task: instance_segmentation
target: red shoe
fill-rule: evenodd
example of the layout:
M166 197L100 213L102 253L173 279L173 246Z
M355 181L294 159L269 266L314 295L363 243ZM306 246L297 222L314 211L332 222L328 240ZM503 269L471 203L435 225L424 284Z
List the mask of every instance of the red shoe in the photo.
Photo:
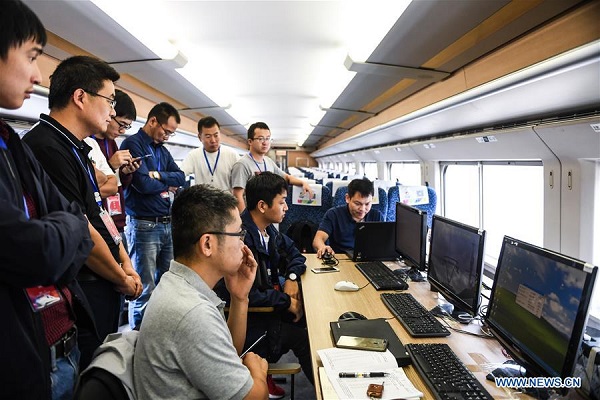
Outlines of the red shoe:
M280 399L284 397L285 395L285 390L279 386L275 384L273 380L272 375L267 375L267 382L269 394L269 399Z

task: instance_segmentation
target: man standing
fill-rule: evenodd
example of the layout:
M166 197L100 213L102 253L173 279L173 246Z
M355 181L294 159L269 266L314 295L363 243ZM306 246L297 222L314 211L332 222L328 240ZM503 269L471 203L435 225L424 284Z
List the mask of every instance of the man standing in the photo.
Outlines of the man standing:
M135 106L131 98L123 91L115 89L115 98L116 104L114 108L116 115L112 117L106 132L97 134L91 137L98 143L100 150L117 176L118 191L115 195L110 196L103 200L106 209L113 219L118 230L122 236L125 249L127 249L126 237L124 234L124 230L126 222L125 211L125 207L124 188L128 187L131 182L133 177L132 173L136 171L140 165L140 161L134 161L132 156L129 150L119 150L115 139L131 127L132 122L136 119L137 113Z
M238 159L237 153L229 147L220 145L220 126L217 120L210 115L199 120L198 125L198 136L204 148L193 149L184 160L182 166L185 175L194 174L195 184L208 184L226 191L231 192L231 173L233 166Z
M313 240L313 246L317 253L317 257L321 257L325 251L332 253L339 252L354 248L354 242L356 223L363 221L384 221L383 215L377 210L371 210L374 193L374 186L372 182L365 178L363 179L354 179L348 185L348 191L345 196L346 205L336 207L328 210L320 224ZM325 244L329 239L329 245Z
M248 154L240 158L233 167L232 174L232 180L233 194L238 200L238 208L241 213L246 207L244 200L244 190L247 182L250 177L267 171L272 172L283 177L288 184L301 187L304 191L309 193L312 199L313 194L312 190L307 182L286 173L270 158L266 155L270 148L272 140L269 127L263 122L256 122L249 127L248 132L248 144L250 149Z
M88 157L89 147L83 140L90 135L106 130L114 111L114 83L120 75L106 63L93 57L75 56L61 62L52 75L49 94L50 115L41 114L40 120L24 138L54 183L68 200L79 203L91 224L90 230L94 246L85 266L76 277L93 309L98 335L94 332L79 330L79 337L82 354L81 363L83 368L90 362L94 351L107 334L117 331L122 300L121 294L136 297L141 291L141 283L138 275L133 268L112 220L102 205L97 181L94 172L94 167Z
M77 203L67 201L48 177L29 149L9 125L0 119L0 228L0 298L3 320L0 336L0 397L14 399L54 399L71 397L78 373L77 327L93 329L92 315L81 289L74 279L93 247L86 219ZM37 60L46 42L46 31L36 15L19 0L3 1L0 16L0 107L7 109L19 109L42 79Z
M313 377L309 343L305 320L303 316L303 303L299 284L301 276L306 271L305 258L298 250L291 239L277 230L272 224L282 222L287 208L286 199L288 186L286 181L280 176L267 171L250 178L246 186L246 195L247 209L240 215L246 235L244 242L251 250L258 264L257 276L249 296L249 307L273 307L275 312L263 313L250 313L248 319L248 332L246 338L246 346L251 344L266 331L268 340L262 342L255 348L255 352L266 358L270 362L277 362L281 356L291 349L298 358L303 370L309 381L313 382ZM281 398L286 393L269 378L268 382L270 398ZM229 300L229 294L221 281L215 289L218 295L225 300Z
M250 250L243 243L245 233L236 206L236 201L231 194L206 185L196 185L181 192L174 202L172 211L174 256L169 271L165 273L149 301L135 349L133 376L138 399L224 398L233 399L265 399L268 395L266 384L267 361L250 351L240 360L246 333L248 295L256 274L256 263ZM226 323L222 312L224 304L211 289L222 277L232 297L229 317Z
M180 122L180 116L177 110L168 103L163 102L156 105L150 110L146 123L136 134L125 139L121 146L121 150L128 150L133 157L149 155L133 175L132 183L125 190L127 220L126 233L130 257L142 280L143 288L141 296L129 304L129 323L132 329L139 329L146 305L161 276L169 269L169 264L173 257L173 244L171 234L171 223L170 208L176 190L185 183L184 173L177 166L168 150L163 145L167 138L174 134Z

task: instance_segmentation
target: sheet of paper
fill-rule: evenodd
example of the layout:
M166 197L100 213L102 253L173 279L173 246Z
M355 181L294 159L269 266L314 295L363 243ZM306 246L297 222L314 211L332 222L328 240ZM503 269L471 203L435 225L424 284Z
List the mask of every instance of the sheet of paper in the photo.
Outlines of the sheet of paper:
M318 351L330 384L340 399L369 399L366 393L367 388L371 383L384 384L383 399L418 398L423 396L408 379L402 368L398 368L394 357L389 350L385 352L375 352L367 351L332 348ZM376 372L386 372L386 377L376 378L339 378L339 372ZM328 388L327 392L332 393L326 384L321 388Z

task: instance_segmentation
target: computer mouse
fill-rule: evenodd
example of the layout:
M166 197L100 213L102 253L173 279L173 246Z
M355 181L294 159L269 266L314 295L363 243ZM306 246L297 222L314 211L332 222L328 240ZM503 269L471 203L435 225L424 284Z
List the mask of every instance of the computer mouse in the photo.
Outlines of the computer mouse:
M338 321L343 321L362 320L366 320L367 318L363 315L357 312L352 311L348 311L339 316Z
M358 285L352 282L348 281L340 281L335 284L334 289L338 291L358 291L359 289Z

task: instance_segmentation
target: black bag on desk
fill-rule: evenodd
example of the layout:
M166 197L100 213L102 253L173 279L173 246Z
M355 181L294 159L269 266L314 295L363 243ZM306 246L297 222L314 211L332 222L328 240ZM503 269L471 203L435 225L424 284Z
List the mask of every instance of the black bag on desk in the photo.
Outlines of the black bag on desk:
M334 344L337 343L340 336L351 336L388 339L388 348L395 357L399 368L411 364L411 359L400 340L387 321L383 318L377 319L342 321L338 321L330 322L331 332Z

